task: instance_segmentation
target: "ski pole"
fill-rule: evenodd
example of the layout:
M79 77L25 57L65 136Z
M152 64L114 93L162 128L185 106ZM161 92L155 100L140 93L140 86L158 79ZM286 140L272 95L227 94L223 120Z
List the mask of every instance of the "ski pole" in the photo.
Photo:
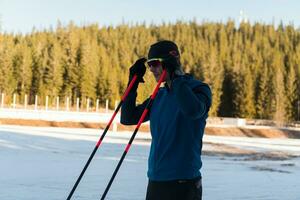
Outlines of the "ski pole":
M79 176L72 189L67 198L67 200L70 200L78 185L81 179L89 165L95 154L102 142L110 126L119 110L124 101L128 95L130 91L137 79L137 75L134 75L129 85L123 95L120 102L117 107L112 116L103 133L100 138L96 144L96 145L84 167Z
M141 116L133 133L123 153L121 158L118 163L116 168L101 198L101 200L104 200L107 194L114 179L125 157L128 152L135 137L138 131L140 126L147 114L152 105L160 86L162 82L165 78L166 74L166 70L163 70L163 72L159 80L157 85L152 94L148 103Z

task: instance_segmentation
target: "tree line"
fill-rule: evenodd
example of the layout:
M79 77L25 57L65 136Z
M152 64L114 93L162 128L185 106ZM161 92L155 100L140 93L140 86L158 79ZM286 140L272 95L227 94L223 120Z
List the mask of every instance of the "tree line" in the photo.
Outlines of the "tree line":
M185 71L190 73L196 78L209 84L213 94L213 102L210 112L210 116L236 117L271 119L290 122L298 120L300 95L300 32L292 25L286 25L280 24L277 28L273 25L258 23L253 24L242 23L237 26L232 20L225 23L205 22L200 24L193 21L187 22L179 21L175 23L164 23L160 25L153 25L137 24L133 25L123 24L116 26L100 26L96 24L81 26L77 26L72 22L65 26L58 23L56 27L41 31L33 31L27 34L0 33L0 92L10 96L17 93L20 102L27 93L29 97L29 103L33 104L35 95L39 95L42 102L46 95L54 100L56 96L70 98L72 104L76 104L76 99L80 98L83 105L88 97L92 100L99 99L100 103L104 103L108 98L112 108L115 101L120 99L127 85L129 68L138 58L147 56L147 52L151 44L159 40L166 39L175 41L179 46L181 53L182 64ZM139 87L138 98L140 102L151 94L156 82L148 70L145 78L146 82Z

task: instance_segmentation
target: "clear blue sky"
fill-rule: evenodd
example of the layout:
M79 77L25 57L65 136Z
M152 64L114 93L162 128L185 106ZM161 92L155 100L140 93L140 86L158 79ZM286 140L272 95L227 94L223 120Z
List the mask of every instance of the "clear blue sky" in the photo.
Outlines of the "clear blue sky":
M27 33L31 31L34 26L37 29L55 27L59 19L64 25L72 20L79 25L94 23L101 25L116 25L125 22L134 22L159 23L163 21L168 22L173 22L179 19L188 21L195 19L199 22L205 21L221 21L226 22L229 18L238 22L241 9L250 22L255 22L274 23L277 25L281 20L285 24L293 23L297 28L300 27L300 0L199 0L103 0L0 0L0 25L1 31L18 33L17 32Z

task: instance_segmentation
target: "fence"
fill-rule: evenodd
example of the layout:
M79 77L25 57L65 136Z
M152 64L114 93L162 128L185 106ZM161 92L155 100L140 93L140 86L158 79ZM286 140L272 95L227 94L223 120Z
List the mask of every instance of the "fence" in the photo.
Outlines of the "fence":
M107 123L111 116L109 109L109 100L106 100L105 104L105 108L101 107L100 108L99 99L94 102L92 102L90 98L86 98L85 105L81 102L80 98L76 98L76 102L75 107L71 105L70 97L66 97L63 99L59 97L55 97L54 104L49 104L49 96L45 97L43 105L39 103L39 96L35 95L33 104L28 104L28 95L25 93L22 104L17 102L17 95L13 94L12 98L6 98L5 94L1 92L0 101L0 118L17 119L43 120L48 121L69 121L78 122ZM117 132L117 124L120 120L119 114L114 121L113 126L113 131ZM119 102L115 101L115 109L118 103ZM74 116L74 112L78 113ZM95 105L94 107L91 105Z
M28 104L28 95L25 94L22 103L17 104L17 95L15 94L7 100L4 98L6 97L3 92L0 97L0 118L28 119L32 119L52 121L65 121L88 122L105 122L109 121L109 116L111 116L109 109L109 102L107 99L104 106L100 108L99 99L96 99L93 103L90 98L86 98L83 104L80 99L76 97L76 101L71 105L70 97L66 97L63 99L59 97L55 97L55 101L52 100L52 104L49 104L49 96L45 97L43 105L39 103L39 97L37 94L34 98L34 104ZM247 125L262 126L278 126L278 122L271 120L232 118L213 117L209 117L207 120L207 126L214 126L218 125L223 126L231 126L242 127ZM290 123L280 126L296 127L300 127L299 121L297 122ZM117 115L117 119L115 121L119 122L119 115ZM118 103L119 102L115 101L115 109ZM78 112L75 116L74 112ZM116 124L113 125L116 127ZM9 103L9 99L11 100Z
M47 96L41 101L40 97L37 95L34 96L34 100L33 104L29 104L28 97L27 93L22 97L23 102L17 102L17 97L21 98L17 94L13 94L11 99L11 96L8 96L3 93L1 93L0 100L0 108L10 108L17 109L15 108L21 109L28 110L26 109L33 110L54 110L58 111L62 110L67 111L76 111L81 112L79 111L92 112L103 112L105 108L105 110L106 114L109 110L109 100L105 100L105 106L100 107L99 99L97 99L93 102L90 98L87 98L83 100L79 98L76 98L76 104L75 102L71 103L70 97L61 98L58 96L54 98L51 98L51 102L53 103L49 103L51 97ZM115 108L118 102L116 100L115 103Z

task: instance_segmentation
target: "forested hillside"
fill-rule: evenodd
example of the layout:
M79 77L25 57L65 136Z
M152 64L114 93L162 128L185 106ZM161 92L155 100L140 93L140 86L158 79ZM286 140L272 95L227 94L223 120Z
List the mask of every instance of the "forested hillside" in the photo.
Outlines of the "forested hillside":
M128 69L137 58L147 56L147 52L150 45L158 40L166 39L173 40L178 44L182 54L182 63L185 70L211 86L213 94L213 103L209 116L244 117L248 118L271 119L283 121L297 121L300 90L300 32L294 27L281 25L277 28L272 25L243 23L237 26L231 21L225 23L216 23L204 22L200 24L193 22L179 22L175 24L167 24L146 26L142 24L132 25L125 24L114 27L107 26L91 25L80 27L70 23L67 27L58 24L56 28L43 31L33 31L27 35L0 33L0 93L5 93L10 98L14 93L18 94L18 100L22 101L26 93L30 96L30 104L34 102L35 94L40 95L41 103L46 95L50 96L53 101L56 96L64 97L69 96L75 104L77 97L81 98L84 104L87 97L93 100L99 99L102 104L109 98L112 107L115 100L119 100L127 85ZM155 83L151 73L147 72L145 82L139 89L139 102L150 95Z

